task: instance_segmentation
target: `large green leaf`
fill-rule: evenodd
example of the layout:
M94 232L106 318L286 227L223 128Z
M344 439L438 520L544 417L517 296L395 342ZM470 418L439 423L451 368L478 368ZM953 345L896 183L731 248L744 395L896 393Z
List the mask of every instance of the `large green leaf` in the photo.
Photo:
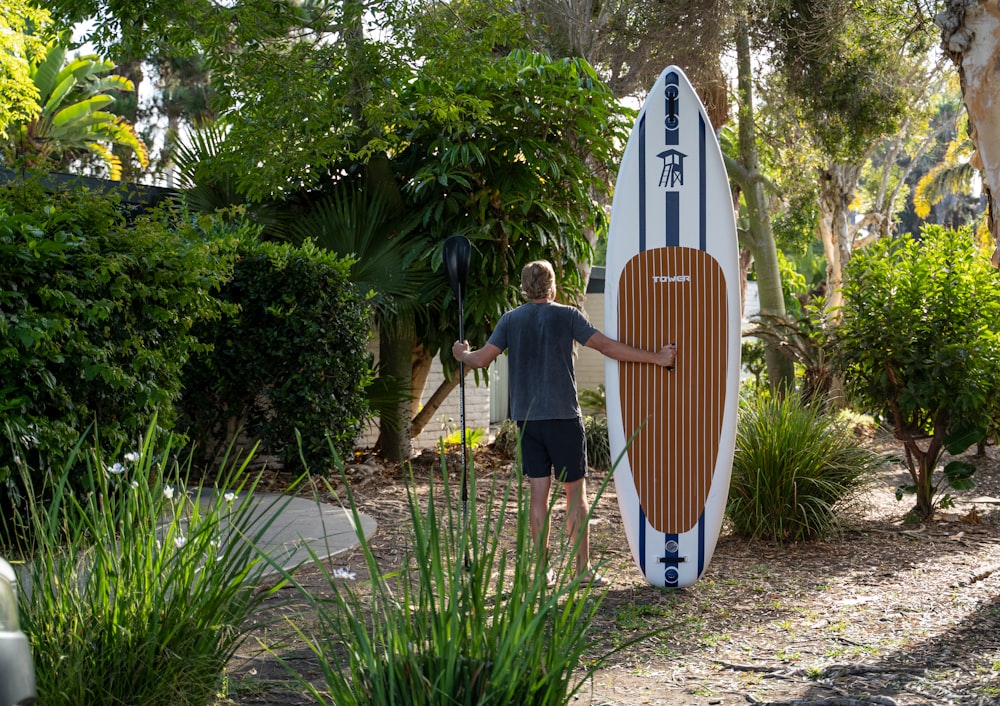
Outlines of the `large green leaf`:
M39 91L40 97L43 101L53 92L62 65L65 59L65 48L57 45L50 48L44 59L38 65L34 74L34 82Z
M955 490L965 490L973 488L975 484L972 477L977 469L973 464L961 461L952 461L945 466L944 473L948 480L950 486Z
M80 123L85 126L97 124L115 116L109 113L104 113L92 122L88 123L87 119L93 117L102 108L114 102L114 98L106 95L98 95L70 105L62 109L52 117L52 124L54 128L66 126L71 123Z
M113 62L107 61L93 55L89 55L76 58L67 65L60 73L60 77L71 75L79 82L84 82L92 77L112 71L116 67Z
M986 432L983 428L976 426L957 429L951 432L947 435L944 441L945 447L949 454L956 455L962 453L985 437Z

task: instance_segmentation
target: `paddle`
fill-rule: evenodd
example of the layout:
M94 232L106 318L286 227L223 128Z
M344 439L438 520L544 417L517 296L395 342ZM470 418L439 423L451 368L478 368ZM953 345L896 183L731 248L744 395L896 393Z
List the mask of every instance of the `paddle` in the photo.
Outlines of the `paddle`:
M443 248L443 258L450 285L457 299L459 312L459 340L464 341L464 298L471 254L471 243L467 237L457 235L446 238ZM461 443L462 447L462 503L463 525L466 519L468 498L467 477L465 387L464 365L459 361Z

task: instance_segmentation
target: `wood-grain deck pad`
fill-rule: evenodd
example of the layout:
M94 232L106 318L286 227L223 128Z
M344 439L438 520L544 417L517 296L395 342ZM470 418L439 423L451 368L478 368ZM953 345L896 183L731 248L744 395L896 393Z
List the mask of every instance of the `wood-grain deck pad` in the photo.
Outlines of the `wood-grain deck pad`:
M668 534L684 533L693 527L704 509L716 464L726 396L727 364L727 287L723 271L715 259L703 251L684 247L662 247L638 253L626 263L619 282L619 340L642 349L656 349L675 341L679 351L674 372L650 364L620 363L620 395L625 436L628 440L636 429L643 427L627 451L640 504L652 528Z

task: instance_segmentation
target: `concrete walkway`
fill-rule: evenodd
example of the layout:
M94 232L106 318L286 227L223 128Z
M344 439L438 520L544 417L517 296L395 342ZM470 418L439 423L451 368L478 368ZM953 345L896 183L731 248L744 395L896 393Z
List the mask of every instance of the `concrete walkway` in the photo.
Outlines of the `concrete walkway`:
M359 537L350 511L337 505L322 503L304 497L265 493L255 493L250 496L252 524L247 530L252 534L256 533L259 522L265 525L258 547L276 564L289 571L312 560L313 554L320 560L328 559L353 548L359 544ZM374 518L361 514L361 529L367 539L378 528ZM212 502L212 498L207 494L200 499L203 507ZM276 573L272 565L265 573ZM248 502L244 499L236 499L237 503Z

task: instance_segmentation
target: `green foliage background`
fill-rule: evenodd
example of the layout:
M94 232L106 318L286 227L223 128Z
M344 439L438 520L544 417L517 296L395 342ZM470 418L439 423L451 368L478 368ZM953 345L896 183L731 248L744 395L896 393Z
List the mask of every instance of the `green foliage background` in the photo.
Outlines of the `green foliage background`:
M951 231L938 226L927 226L919 236L880 241L857 253L846 270L842 324L836 329L839 365L857 402L874 412L884 413L899 435L919 436L930 434L943 422L946 429L968 426L985 426L990 401L1000 395L1000 282L983 253L975 246L968 230Z
M224 246L225 233L212 224L204 227L181 212L164 208L126 223L115 196L102 196L82 190L51 194L30 181L0 189L0 267L5 281L0 293L0 409L4 432L18 443L24 461L39 472L60 464L83 432L95 422L100 425L102 446L107 449L135 443L156 412L162 425L169 427L176 416L173 404L181 389L181 370L192 354L204 348L191 330L199 322L219 317L222 306L211 294L229 274L229 257ZM0 444L0 481L11 479L14 454L11 446Z
M240 427L253 439L261 439L265 450L279 454L286 463L297 466L300 461L296 434L301 434L301 452L307 465L317 471L330 465L328 437L342 457L349 457L367 411L363 392L371 374L366 345L370 335L370 308L348 277L350 263L307 242L301 246L258 242L252 237L240 240L232 279L225 284L218 297L233 307L220 320L203 322L195 332L209 346L193 359L184 374L185 392L180 404L184 412L183 424L209 458L224 450Z

